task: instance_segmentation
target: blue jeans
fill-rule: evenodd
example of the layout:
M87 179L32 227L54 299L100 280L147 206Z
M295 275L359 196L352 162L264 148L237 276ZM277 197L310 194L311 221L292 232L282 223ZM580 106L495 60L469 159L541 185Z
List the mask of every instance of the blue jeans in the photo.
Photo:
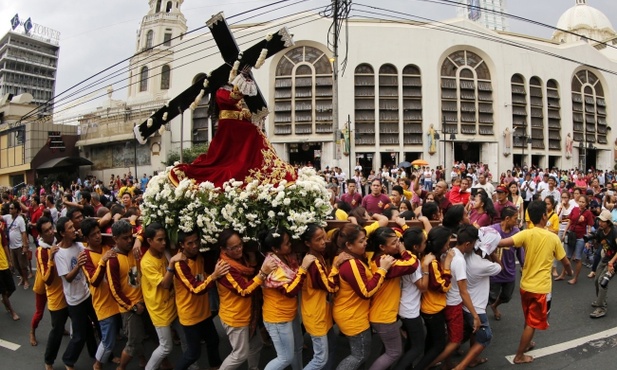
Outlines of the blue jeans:
M370 328L357 335L349 337L348 338L350 345L350 355L348 356L340 362L336 369L339 370L354 370L359 368L363 363L367 362L370 356L371 348L371 330Z
M119 319L120 315L116 314L109 317L103 320L99 321L100 326L101 330L101 340L97 349L95 357L97 361L102 363L106 363L113 351L119 327Z
M313 357L311 361L304 367L304 370L317 370L324 369L328 363L329 357L329 336L331 336L332 330L332 328L326 335L322 336L311 336L313 348Z
M282 370L291 365L293 370L302 370L302 356L303 340L299 318L297 315L293 321L281 323L269 323L264 321L264 325L270 336L276 351L277 357L273 359L266 365L265 370Z

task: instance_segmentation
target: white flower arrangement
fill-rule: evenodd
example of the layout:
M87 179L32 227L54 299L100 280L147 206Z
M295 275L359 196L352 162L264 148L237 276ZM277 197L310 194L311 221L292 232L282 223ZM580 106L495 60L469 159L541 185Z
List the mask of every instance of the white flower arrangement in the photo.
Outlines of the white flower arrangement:
M202 241L206 251L208 246L215 243L220 232L227 228L231 228L242 234L244 241L257 240L260 231L280 226L287 228L295 239L299 239L309 223L318 223L324 225L327 217L332 211L325 181L313 168L306 167L299 170L297 181L290 183L283 181L276 185L260 183L256 180L247 184L233 179L226 182L219 188L208 182L196 183L195 180L184 179L175 188L169 180L169 173L173 167L168 167L165 171L152 178L143 196L142 213L144 223L159 222L165 226L172 242L176 243L178 231L188 231L196 227L201 231Z

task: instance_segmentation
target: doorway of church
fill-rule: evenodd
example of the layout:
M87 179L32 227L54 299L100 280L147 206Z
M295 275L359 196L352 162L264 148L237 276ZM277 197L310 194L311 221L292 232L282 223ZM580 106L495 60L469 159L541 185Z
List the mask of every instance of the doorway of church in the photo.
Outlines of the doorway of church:
M454 157L453 161L463 161L466 163L475 163L480 162L480 155L481 143L473 142L454 142Z
M321 155L322 143L293 143L289 145L289 163L293 165L297 165L301 167L309 165L314 167L318 170L322 169L320 161Z

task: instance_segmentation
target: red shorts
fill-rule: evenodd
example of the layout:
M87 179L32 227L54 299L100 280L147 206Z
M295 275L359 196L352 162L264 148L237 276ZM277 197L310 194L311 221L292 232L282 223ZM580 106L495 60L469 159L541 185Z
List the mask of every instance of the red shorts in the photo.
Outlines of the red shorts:
M445 317L447 326L448 340L451 343L462 343L464 336L464 320L463 316L462 303L454 306L446 306L444 310Z
M550 307L550 301L549 294L543 294L527 292L520 288L521 300L526 325L535 329L545 330L549 327L548 318L548 314Z

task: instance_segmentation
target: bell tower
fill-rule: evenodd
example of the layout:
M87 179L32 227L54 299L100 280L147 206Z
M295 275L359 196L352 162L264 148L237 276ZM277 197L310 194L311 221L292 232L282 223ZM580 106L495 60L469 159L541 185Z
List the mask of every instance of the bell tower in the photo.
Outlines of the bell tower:
M136 54L130 61L129 75L128 102L133 103L155 99L161 99L165 98L170 87L173 70L174 55L173 47L180 41L178 37L187 31L186 19L180 10L184 0L149 0L149 11L143 18L137 34L136 45Z

